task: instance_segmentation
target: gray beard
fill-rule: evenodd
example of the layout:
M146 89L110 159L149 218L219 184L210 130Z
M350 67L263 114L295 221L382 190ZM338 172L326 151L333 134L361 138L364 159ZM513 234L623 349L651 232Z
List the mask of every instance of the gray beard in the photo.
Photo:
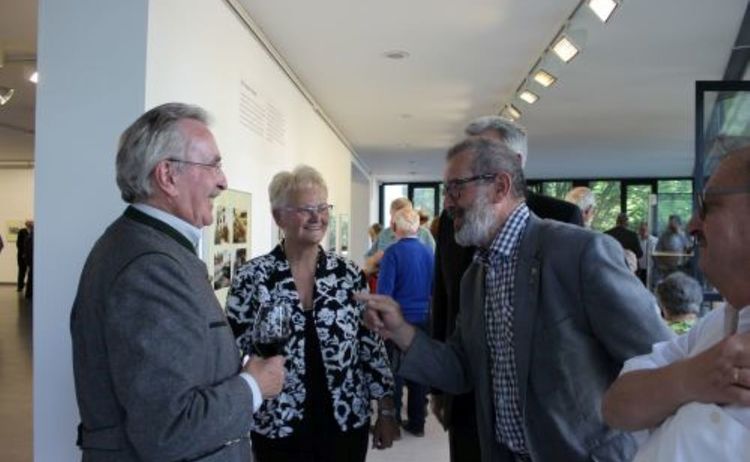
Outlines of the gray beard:
M455 234L455 239L458 244L462 246L481 246L489 242L492 237L491 234L494 227L496 218L492 207L485 195L480 195L471 207L465 213L463 219L463 224L460 229Z

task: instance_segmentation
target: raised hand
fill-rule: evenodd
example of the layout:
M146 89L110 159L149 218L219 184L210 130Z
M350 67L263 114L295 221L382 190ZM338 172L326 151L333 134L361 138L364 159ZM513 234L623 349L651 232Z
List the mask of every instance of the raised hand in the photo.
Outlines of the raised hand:
M405 321L398 303L389 296L362 292L354 295L354 298L360 302L365 304L366 308L364 316L364 320L369 329L374 331L385 339L390 339L402 350L407 349L414 337L415 331L413 327Z

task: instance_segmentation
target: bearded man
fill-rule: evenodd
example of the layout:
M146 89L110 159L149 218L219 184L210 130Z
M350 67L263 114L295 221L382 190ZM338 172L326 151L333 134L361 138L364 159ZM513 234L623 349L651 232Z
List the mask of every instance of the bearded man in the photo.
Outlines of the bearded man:
M358 297L368 304L367 324L405 352L398 374L456 395L475 389L477 424L483 462L531 460L602 461L629 460L637 446L630 435L605 426L599 408L602 396L628 358L650 350L652 343L672 336L655 312L653 297L625 265L620 245L611 237L564 223L537 218L525 204L523 171L517 155L503 144L475 137L454 146L448 153L445 174L445 207L453 217L456 240L460 245L479 247L474 260L463 277L460 293L461 307L455 333L445 344L434 340L405 321L396 302L382 295L363 294Z

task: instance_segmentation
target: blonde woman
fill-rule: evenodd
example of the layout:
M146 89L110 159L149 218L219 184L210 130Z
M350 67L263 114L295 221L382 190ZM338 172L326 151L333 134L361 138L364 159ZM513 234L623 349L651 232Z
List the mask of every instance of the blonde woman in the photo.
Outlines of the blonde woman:
M256 414L252 436L254 451L259 462L307 461L314 462L359 462L365 460L370 422L371 400L379 401L379 416L373 430L373 446L380 448L389 447L398 433L392 399L393 379L382 339L365 328L361 322L363 307L352 299L352 294L366 290L364 274L356 265L332 252L325 252L320 245L326 233L331 207L327 200L327 187L321 175L311 167L299 166L292 171L278 173L268 187L273 218L284 234L284 240L268 254L253 259L239 270L233 282L227 301L227 313L239 346L245 353L252 353L255 341L252 327L262 304L283 304L291 307L291 334L281 351L286 359L287 376L280 396L265 402Z

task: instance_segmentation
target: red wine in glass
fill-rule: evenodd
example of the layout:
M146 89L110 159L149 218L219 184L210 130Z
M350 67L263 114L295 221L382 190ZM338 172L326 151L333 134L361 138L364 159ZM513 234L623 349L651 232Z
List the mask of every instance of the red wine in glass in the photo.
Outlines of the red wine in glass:
M284 347L291 333L291 310L288 305L269 302L265 302L259 307L253 330L253 348L257 354L264 358L269 358L273 356L284 354Z
M283 355L284 351L284 347L288 339L284 338L282 339L271 340L267 342L263 342L257 341L254 345L255 352L259 355L264 358L269 358L273 356L279 355Z

